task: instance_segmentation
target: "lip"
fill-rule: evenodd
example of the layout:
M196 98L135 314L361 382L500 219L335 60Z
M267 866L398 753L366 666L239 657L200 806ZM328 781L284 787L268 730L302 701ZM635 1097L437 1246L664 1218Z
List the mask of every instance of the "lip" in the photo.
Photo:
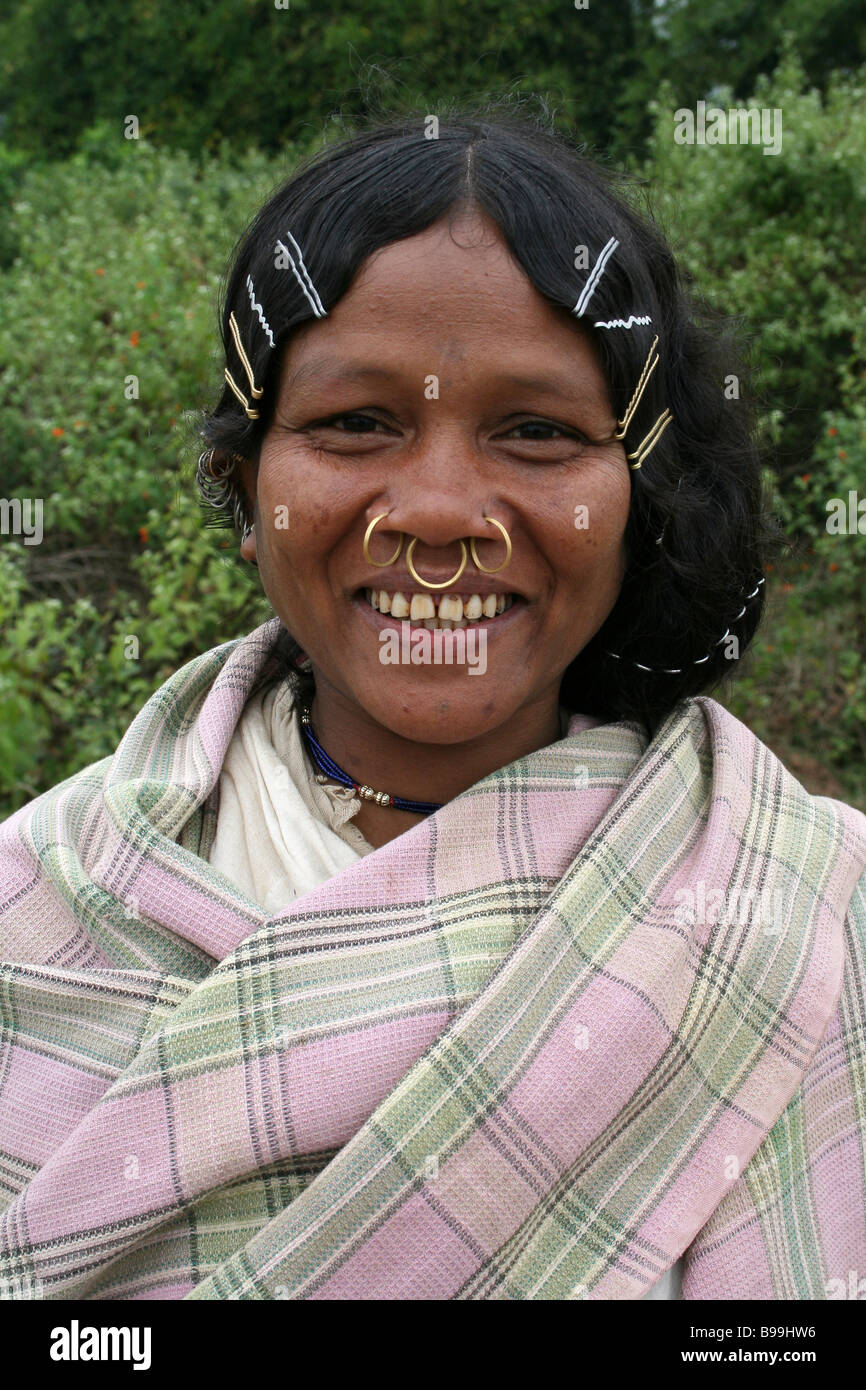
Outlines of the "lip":
M351 603L376 630L381 631L389 627L399 626L404 622L409 623L412 630L424 630L432 633L436 629L424 629L424 619L394 618L390 613L384 614L375 609L364 599L363 590L349 598ZM514 595L511 606L501 614L471 623L471 629L504 631L528 608L527 600L513 591L509 591Z
M461 579L447 589L439 591L441 595L454 593L467 597L472 594L478 594L481 598L494 594L505 594L528 601L525 594L502 583L497 583L474 576L468 583L462 575ZM380 590L385 587L389 593L401 592L405 594L427 592L419 588L417 581L406 575L389 575L387 585L383 584L381 575L363 582L355 589L356 593L365 589ZM442 582L430 579L431 583Z

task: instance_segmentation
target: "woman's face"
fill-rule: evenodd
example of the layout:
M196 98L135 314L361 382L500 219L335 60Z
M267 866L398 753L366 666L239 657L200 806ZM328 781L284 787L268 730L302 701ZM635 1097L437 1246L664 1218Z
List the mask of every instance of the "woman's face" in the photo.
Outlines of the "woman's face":
M561 673L604 623L617 598L625 569L624 536L630 499L630 477L622 444L611 440L616 421L592 344L565 312L547 302L513 261L495 224L466 213L374 253L326 318L303 325L285 350L273 423L264 438L257 467L248 466L244 478L255 499L255 528L242 553L256 560L271 606L312 659L314 672L394 733L422 743L455 744L488 733L527 707L556 700ZM471 595L491 592L515 595L507 611L484 622L485 665L383 662L382 624L400 632L401 620L371 609L364 591ZM419 574L435 582L453 575L461 560L460 538L474 539L481 564L495 568L506 556L501 532L483 520L485 513L505 524L513 546L510 563L497 574L480 575L471 557L452 589L427 591L410 577L405 558L410 538L419 537L412 559ZM374 561L387 560L405 531L402 553L389 568L376 568L365 559L362 546L368 522L385 511L369 542Z

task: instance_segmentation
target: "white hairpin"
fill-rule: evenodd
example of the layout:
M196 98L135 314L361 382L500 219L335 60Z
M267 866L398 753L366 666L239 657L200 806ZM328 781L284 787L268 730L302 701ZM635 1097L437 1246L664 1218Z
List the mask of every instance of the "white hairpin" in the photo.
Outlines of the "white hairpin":
M252 309L257 315L264 331L268 338L272 349L275 345L274 337L271 329L264 316L262 305L256 301L253 282L249 274L246 283Z
M635 326L642 326L652 324L652 318L648 315L638 316L630 315L628 320L615 319L610 321L596 321L594 325L597 328L611 329L616 328L629 329Z
M287 232L286 236L295 249L298 259L298 265L296 266L294 259L286 246L279 239L275 245L288 257L291 267L300 286L317 317L323 317L327 315L304 262L301 250L291 233Z
M586 282L579 298L572 312L578 317L582 317L591 297L595 290L605 269L608 260L619 244L618 240L610 238L601 252Z

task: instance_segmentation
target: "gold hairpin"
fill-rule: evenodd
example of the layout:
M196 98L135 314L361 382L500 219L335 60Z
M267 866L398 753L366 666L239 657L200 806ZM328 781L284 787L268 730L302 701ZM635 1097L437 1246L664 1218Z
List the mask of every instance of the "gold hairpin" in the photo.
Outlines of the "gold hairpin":
M630 402L622 419L617 421L618 430L613 437L617 440L623 440L640 402L645 388L659 360L659 354L650 362L658 342L658 336L656 335L651 346L642 372Z
M252 398L259 399L263 394L263 389L256 386L252 367L243 346L237 322L233 310L229 316L229 325L235 345L248 379ZM237 385L229 371L225 367L224 372L225 379L233 392L244 408L249 419L259 419L259 412L253 409L249 401Z
M636 469L641 467L644 460L652 450L673 418L670 410L666 409L658 419L635 451L626 455L627 459L634 459L638 461L629 465L630 469Z

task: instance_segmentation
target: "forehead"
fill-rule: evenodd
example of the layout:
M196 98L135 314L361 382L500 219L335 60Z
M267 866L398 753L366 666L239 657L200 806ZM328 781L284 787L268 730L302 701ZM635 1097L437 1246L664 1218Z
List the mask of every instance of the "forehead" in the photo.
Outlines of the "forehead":
M342 302L348 311L364 312L372 308L394 320L446 326L451 322L464 328L480 321L488 325L500 319L536 321L555 311L536 290L511 254L497 225L483 215L462 213L442 219L420 234L378 249L364 262Z
M296 333L287 348L284 381L306 379L305 364L370 359L378 365L403 363L414 372L426 366L431 372L440 364L461 364L467 371L526 370L595 378L594 384L604 391L605 382L592 341L565 309L551 303L537 290L512 255L499 228L487 217L474 213L445 217L423 232L377 250L363 263L348 290L323 319L310 322Z

